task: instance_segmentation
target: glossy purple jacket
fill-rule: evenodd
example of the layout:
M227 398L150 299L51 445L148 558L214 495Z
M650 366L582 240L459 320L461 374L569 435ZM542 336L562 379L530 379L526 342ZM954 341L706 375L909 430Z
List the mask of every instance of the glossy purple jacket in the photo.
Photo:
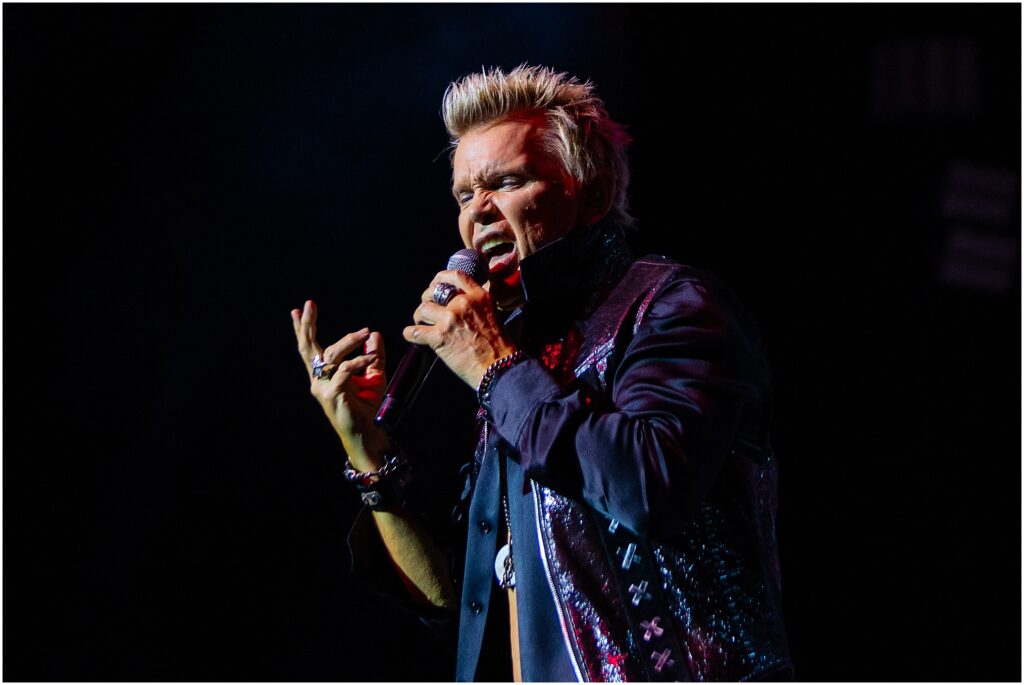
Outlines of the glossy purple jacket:
M522 669L526 680L643 680L662 675L651 666L678 660L685 680L736 680L792 676L783 624L775 532L776 464L769 445L770 377L755 329L729 291L704 274L657 256L633 261L618 230L607 226L578 231L528 257L522 265L528 303L507 324L531 358L503 372L492 385L490 442L477 449L460 621L458 680L473 680L493 590L492 566L502 478L507 481L516 567ZM622 578L606 529L632 535L653 563L650 579L667 601L671 617L646 617ZM653 651L651 633L669 623L678 647Z

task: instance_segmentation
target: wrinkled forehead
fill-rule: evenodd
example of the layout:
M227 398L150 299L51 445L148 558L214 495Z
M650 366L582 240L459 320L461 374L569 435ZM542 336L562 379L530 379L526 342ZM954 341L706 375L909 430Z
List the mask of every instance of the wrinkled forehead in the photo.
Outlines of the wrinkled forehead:
M546 136L548 125L543 113L534 111L520 113L470 129L461 137L451 156L453 182L462 182L501 167L527 165L534 168L542 167L549 173L565 173L560 158L550 150Z

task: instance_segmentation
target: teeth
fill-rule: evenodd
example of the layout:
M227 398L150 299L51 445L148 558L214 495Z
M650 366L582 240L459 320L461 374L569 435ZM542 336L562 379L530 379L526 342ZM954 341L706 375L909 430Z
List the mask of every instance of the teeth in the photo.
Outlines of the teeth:
M505 238L497 237L486 240L481 246L480 251L486 254L486 253L500 245L513 242Z

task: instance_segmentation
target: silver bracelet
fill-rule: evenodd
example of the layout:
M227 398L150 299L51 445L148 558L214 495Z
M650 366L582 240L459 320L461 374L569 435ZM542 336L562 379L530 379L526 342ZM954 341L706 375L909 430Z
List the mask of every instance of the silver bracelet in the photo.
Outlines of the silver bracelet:
M344 476L349 482L360 485L371 485L376 483L407 466L408 462L401 448L396 443L390 443L384 455L385 463L381 468L374 471L360 472L356 471L350 461L345 462Z
M344 476L357 490L363 503L372 510L383 511L403 508L406 500L406 490L412 480L410 466L400 446L392 441L385 452L385 463L380 469L373 471L359 472L354 469L350 461L345 462Z

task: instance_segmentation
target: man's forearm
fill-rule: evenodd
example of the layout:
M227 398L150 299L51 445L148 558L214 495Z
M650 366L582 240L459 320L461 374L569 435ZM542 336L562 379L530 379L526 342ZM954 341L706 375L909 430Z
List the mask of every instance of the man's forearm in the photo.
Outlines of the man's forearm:
M420 522L403 512L373 511L373 518L386 548L402 579L414 600L428 603L440 607L453 609L457 606L454 585L451 579L447 560Z

